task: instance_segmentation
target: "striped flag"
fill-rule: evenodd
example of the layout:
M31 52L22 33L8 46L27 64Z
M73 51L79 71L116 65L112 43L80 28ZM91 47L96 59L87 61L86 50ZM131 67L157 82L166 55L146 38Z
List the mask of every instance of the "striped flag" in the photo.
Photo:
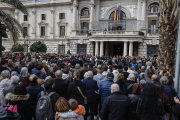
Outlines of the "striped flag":
M121 19L121 7L120 5L119 12L119 23Z
M115 8L114 17L114 21L116 21L116 6Z
M117 22L118 24L119 16L119 12L118 14L119 9L119 5L117 11Z

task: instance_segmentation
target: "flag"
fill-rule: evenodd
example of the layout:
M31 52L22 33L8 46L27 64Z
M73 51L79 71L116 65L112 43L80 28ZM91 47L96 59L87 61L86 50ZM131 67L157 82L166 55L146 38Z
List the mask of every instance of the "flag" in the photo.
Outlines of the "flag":
M117 14L117 22L118 24L119 17L118 10L119 12L119 7L118 5Z
M116 21L116 10L115 8L114 17L114 21Z
M121 19L121 7L120 5L119 12L119 23Z

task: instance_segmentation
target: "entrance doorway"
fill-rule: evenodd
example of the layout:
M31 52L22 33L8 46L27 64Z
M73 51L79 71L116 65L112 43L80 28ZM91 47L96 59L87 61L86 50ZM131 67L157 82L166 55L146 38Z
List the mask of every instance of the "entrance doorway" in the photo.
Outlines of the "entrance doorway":
M121 44L117 45L113 45L113 55L117 56L115 55L121 55L122 57L123 53L123 45Z

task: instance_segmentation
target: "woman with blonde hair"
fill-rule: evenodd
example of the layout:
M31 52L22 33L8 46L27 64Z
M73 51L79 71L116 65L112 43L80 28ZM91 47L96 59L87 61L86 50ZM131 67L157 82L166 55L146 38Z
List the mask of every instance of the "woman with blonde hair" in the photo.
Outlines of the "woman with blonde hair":
M127 85L124 80L124 75L121 73L119 73L117 77L116 83L119 85L121 92L125 95L126 95L127 87Z
M77 100L77 101L79 105L83 105L84 107L85 103L84 101L85 101L83 96L85 96L86 92L86 84L84 83L79 79L80 75L79 71L77 71L79 70L75 71L73 75L74 77L73 82L69 84L68 90L67 94L70 99L72 98L73 99ZM82 91L82 95L81 93Z

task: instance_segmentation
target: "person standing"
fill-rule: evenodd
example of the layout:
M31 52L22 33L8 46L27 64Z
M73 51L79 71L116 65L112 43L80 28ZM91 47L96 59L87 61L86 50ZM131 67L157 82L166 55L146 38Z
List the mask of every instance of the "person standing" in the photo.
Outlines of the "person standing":
M130 102L127 96L123 95L122 91L121 93L120 90L119 85L117 84L112 84L110 88L111 95L105 98L102 108L101 113L101 119L104 120L128 120L129 115L130 116L129 112Z
M112 69L113 69L114 78L114 82L116 82L117 78L117 77L119 73L117 69L117 65L113 65Z
M90 110L90 119L93 120L94 120L94 114L95 106L95 102L96 98L94 96L96 95L95 92L96 91L98 90L97 81L96 81L92 79L93 77L93 75L91 71L89 71L86 73L87 77L87 78L82 81L86 84L86 90L87 104L85 105L86 113L84 118L86 119L84 120L87 120L87 115L89 112L89 108Z

